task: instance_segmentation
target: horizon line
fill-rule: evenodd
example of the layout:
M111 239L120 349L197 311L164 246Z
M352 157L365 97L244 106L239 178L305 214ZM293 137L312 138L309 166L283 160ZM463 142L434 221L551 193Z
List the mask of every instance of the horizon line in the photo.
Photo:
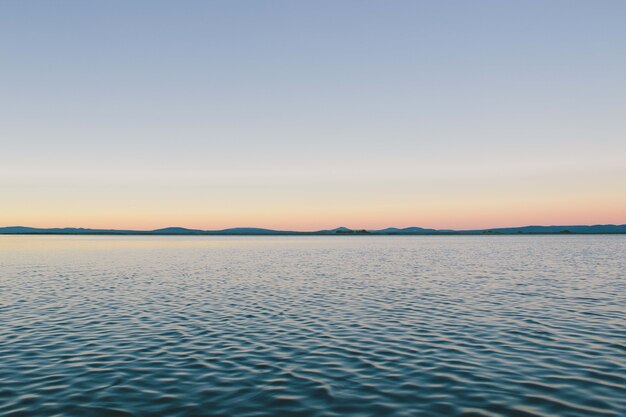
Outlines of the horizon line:
M252 226L242 226L228 227L221 229L203 229L180 226L168 226L151 229L113 228L97 228L77 226L47 227L36 227L19 225L5 226L0 226L0 234L3 230L10 229L32 229L33 231L68 230L103 232L121 232L146 233L165 232L179 230L180 232L215 233L233 231L259 231L293 233L313 233L347 231L358 232L378 232L390 230L394 230L401 231L411 229L417 229L425 231L438 232L477 232L493 230L512 229L541 228L564 228L568 227L573 228L614 227L626 227L626 223L595 223L593 224L528 224L521 226L503 226L480 228L461 229L414 226L399 227L395 226L389 226L381 228L354 228L343 226L311 230L272 229L272 228Z

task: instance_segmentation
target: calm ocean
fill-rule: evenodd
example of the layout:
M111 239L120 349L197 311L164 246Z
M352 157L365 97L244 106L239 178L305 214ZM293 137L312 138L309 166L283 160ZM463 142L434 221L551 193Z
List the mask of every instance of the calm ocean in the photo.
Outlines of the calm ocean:
M626 413L626 236L436 236L230 237L0 236L0 416L183 416L274 417L289 416L350 417L399 416L570 417L616 416Z

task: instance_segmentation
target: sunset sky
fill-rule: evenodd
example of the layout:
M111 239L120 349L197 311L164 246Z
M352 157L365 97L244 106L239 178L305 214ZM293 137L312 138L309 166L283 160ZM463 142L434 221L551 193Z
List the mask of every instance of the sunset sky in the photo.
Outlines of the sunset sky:
M291 1L118 1L2 1L0 10L0 226L75 227L153 229L170 226L211 229L241 226L310 230L336 227L373 228L413 226L462 229L525 225L626 223L626 1Z

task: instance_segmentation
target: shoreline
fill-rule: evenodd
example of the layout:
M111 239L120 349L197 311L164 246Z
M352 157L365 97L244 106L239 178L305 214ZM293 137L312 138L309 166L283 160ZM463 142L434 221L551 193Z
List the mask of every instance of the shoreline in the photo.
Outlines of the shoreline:
M560 236L581 235L626 235L626 232L522 232L507 233L495 232L467 232L413 233L329 233L307 232L264 233L163 233L141 232L96 232L74 233L52 232L26 232L8 233L0 232L0 236L41 235L64 236L173 236L258 236L262 237L275 236L336 236L340 237L347 236L369 236L373 237L380 236L528 236L547 235L552 236L556 235Z

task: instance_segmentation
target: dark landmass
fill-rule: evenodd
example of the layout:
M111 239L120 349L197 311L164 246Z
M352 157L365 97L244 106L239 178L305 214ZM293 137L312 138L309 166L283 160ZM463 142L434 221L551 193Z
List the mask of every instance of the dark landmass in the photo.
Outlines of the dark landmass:
M333 229L308 232L272 230L268 229L247 227L218 230L208 230L190 229L179 227L170 227L148 231L130 230L102 229L76 228L35 228L20 226L0 227L0 234L38 234L61 235L487 235L552 234L626 234L626 224L624 225L576 225L554 226L530 226L473 230L426 229L418 227L398 228L391 227L379 230L351 229L344 227Z

